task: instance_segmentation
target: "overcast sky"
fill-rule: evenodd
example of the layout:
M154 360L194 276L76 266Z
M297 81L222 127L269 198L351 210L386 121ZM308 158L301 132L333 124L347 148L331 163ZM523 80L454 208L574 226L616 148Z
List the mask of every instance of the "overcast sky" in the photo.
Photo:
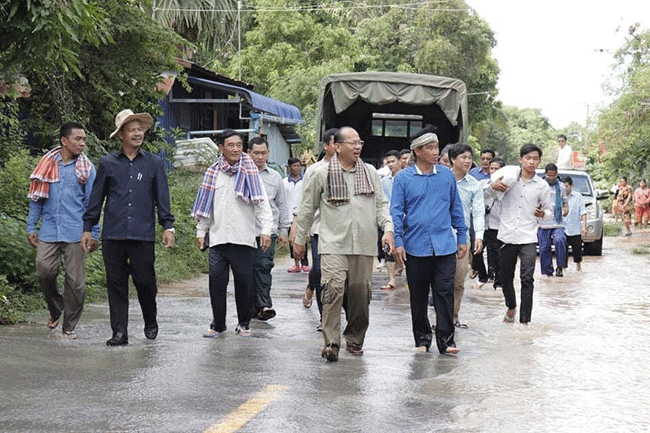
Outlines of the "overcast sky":
M496 35L497 46L493 52L501 70L498 83L499 98L504 104L521 107L540 108L555 128L563 128L573 120L585 125L588 109L591 113L608 102L608 98L603 89L603 84L611 74L612 52L621 46L631 23L640 22L643 28L650 28L650 0L619 0L611 1L561 0L530 1L512 0L465 0L487 22Z

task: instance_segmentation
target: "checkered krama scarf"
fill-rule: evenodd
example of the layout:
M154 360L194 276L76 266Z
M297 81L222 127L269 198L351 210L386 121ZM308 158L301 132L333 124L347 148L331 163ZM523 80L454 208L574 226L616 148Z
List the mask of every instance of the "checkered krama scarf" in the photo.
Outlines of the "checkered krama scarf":
M253 204L259 203L263 201L263 196L261 182L258 168L248 154L242 152L240 159L235 165L230 165L223 156L220 156L215 163L208 168L204 176L204 180L197 194L191 214L196 220L199 217L210 218L212 215L212 207L214 196L214 192L218 171L221 171L230 176L237 176L234 190L237 196L241 197L246 203Z
M347 186L343 174L343 169L340 163L337 152L331 159L328 165L327 183L328 201L333 205L338 206L349 202L350 198ZM354 173L354 195L374 195L374 186L370 177L370 174L365 164L361 158L357 158L356 165L356 169Z
M49 189L50 183L54 183L60 181L57 157L60 153L62 147L58 146L48 152L43 156L30 176L30 186L28 196L32 201L37 201L42 198L45 199L49 198ZM92 167L92 163L85 154L82 153L76 157L75 167L75 171L79 183L83 185L87 183Z

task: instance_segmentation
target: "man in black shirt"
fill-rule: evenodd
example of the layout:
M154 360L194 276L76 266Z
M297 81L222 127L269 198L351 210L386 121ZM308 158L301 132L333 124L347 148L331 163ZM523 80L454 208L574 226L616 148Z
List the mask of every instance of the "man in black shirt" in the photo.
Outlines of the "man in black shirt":
M157 290L154 266L155 256L155 221L154 208L157 209L158 221L164 228L162 243L164 247L171 248L175 241L167 178L161 158L141 149L145 133L154 121L148 113L135 114L130 110L122 110L115 118L116 129L109 137L119 137L122 143L122 150L101 157L87 210L84 215L84 231L81 243L85 250L90 250L91 227L99 221L102 207L105 200L103 231L103 255L107 278L107 286L112 336L105 344L112 346L128 344L128 279L130 274L136 288L145 323L144 332L147 339L155 339L158 333L156 296Z

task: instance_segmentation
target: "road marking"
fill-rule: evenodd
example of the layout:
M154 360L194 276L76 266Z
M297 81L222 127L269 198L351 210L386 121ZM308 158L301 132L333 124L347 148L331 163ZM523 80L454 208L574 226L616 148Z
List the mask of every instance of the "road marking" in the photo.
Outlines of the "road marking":
M243 404L222 421L209 427L204 433L228 433L237 431L258 414L263 411L266 407L283 394L290 387L282 385L269 385L262 391Z

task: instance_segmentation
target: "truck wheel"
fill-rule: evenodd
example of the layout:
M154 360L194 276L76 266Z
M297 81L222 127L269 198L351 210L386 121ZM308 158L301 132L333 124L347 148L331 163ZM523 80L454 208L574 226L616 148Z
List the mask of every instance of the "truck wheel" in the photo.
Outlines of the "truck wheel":
M586 243L584 245L584 251L585 255L589 255L600 256L602 255L602 245L603 239L601 235L601 238L598 240L594 242Z

